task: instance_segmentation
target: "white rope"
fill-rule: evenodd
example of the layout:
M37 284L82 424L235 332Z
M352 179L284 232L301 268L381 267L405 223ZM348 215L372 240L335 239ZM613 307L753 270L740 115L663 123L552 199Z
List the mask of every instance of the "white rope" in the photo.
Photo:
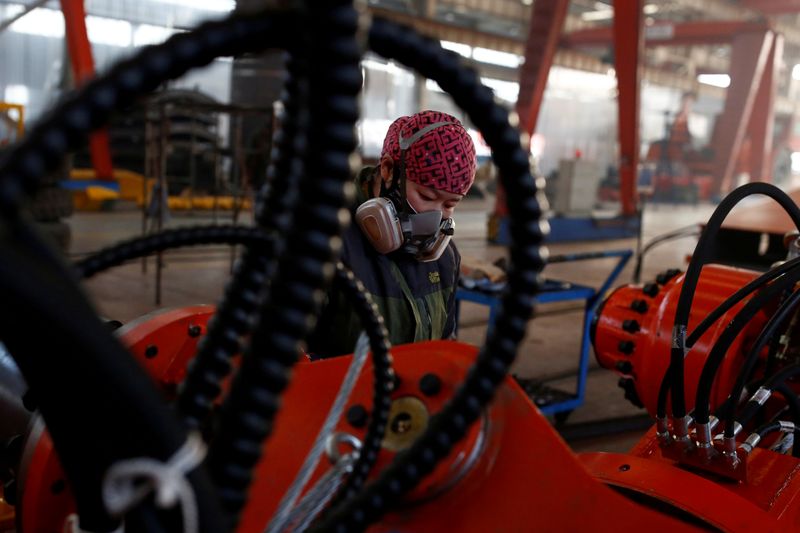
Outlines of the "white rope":
M155 503L159 508L167 509L180 504L183 520L183 532L188 533L197 533L199 529L197 504L193 488L185 476L199 465L205 457L206 447L198 433L191 433L181 448L166 462L146 457L126 459L113 464L106 473L102 489L102 495L105 506L110 515L121 518L151 493L155 492Z

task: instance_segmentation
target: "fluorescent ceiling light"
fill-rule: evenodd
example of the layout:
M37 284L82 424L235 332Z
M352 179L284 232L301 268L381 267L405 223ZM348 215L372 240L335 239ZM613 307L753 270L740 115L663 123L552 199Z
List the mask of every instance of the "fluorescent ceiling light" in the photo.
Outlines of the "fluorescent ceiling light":
M796 80L800 80L800 64L795 64L792 70L792 79Z
M90 42L97 44L101 44L124 47L130 46L132 37L132 28L129 22L122 20L93 16L86 16L86 23L87 31Z
M449 41L442 40L440 42L442 47L448 50L453 51L465 57L469 58L472 53L472 47L466 44Z
M24 34L35 35L49 37L63 38L65 34L64 23L64 17L60 11L43 8L37 8L13 23L10 27L11 31Z
M472 54L473 59L480 62L513 68L517 68L523 62L523 57L516 54L509 53L478 47L474 47Z
M162 43L174 34L180 32L177 30L164 27L145 24L141 24L133 31L133 46L143 46Z
M4 93L4 101L15 104L26 105L29 103L29 91L26 85L12 84L6 86Z
M701 83L717 87L726 88L730 86L730 76L727 74L701 74L697 76L698 83Z
M643 13L646 15L652 15L658 12L659 10L659 6L655 4L646 4L643 9Z
M792 152L790 158L791 156L791 170L794 172L800 172L800 152Z
M161 3L166 4L185 7L200 10L219 12L231 12L236 6L235 0L161 0Z
M585 12L581 14L581 19L584 21L595 21L608 20L613 18L614 9L602 9L600 10Z

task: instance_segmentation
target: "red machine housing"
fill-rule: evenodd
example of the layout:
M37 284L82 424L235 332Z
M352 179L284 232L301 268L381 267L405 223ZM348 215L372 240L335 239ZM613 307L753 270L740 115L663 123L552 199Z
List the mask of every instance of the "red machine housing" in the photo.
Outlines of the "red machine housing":
M800 460L763 449L754 450L746 467L752 471L745 482L733 483L683 468L662 452L652 430L629 454L587 454L576 458L512 378L507 380L484 415L430 476L369 531L417 532L460 531L470 532L521 531L697 531L710 528L726 531L792 531L800 525ZM237 531L244 533L263 531L312 444L350 363L348 356L328 360L298 364L261 462ZM391 352L401 385L392 393L395 404L410 400L420 408L410 422L424 428L428 415L438 412L462 381L478 350L474 347L451 341L436 341L396 347ZM75 520L72 495L44 426L39 422L27 437L20 471L16 531L22 533L64 531L65 524ZM152 315L126 326L119 332L123 341L168 393L180 380L213 311L212 307L193 307ZM367 363L346 406L371 406L372 372ZM392 419L376 471L393 459L396 452L387 445L392 431ZM363 438L365 430L343 417L336 429ZM426 393L419 380L428 373L440 378L441 388ZM311 483L330 467L326 459L318 465ZM660 299L651 295L651 301L668 301L666 285ZM750 279L743 272L733 272L734 280Z
M654 417L658 393L665 371L669 365L673 323L684 275L672 270L659 275L656 282L643 285L629 285L620 287L609 296L598 311L592 329L592 338L597 359L601 366L616 372L621 376L620 385L633 403L644 406ZM689 333L713 310L728 297L757 276L756 272L714 264L703 267L694 296L688 327ZM769 318L768 312L761 311L737 337L731 346L720 368L712 393L712 409L725 400L733 385L747 351ZM694 406L696 387L709 351L728 323L747 301L746 298L727 312L702 336L689 352L685 360L685 389L687 410Z

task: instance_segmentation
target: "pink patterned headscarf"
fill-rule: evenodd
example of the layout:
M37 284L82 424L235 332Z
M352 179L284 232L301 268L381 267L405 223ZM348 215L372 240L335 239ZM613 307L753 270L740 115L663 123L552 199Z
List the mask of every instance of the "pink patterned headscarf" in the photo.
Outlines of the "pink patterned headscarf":
M476 154L473 142L466 130L458 119L446 113L428 110L413 115L400 117L391 124L385 138L381 156L390 155L395 165L400 165L401 154L405 153L404 164L407 179L421 185L462 195L466 194L474 180L476 169Z

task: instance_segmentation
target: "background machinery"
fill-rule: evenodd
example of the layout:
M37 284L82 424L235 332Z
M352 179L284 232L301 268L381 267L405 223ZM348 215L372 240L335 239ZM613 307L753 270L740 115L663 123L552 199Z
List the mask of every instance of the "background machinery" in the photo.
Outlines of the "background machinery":
M797 302L798 259L791 259L763 274L708 266L718 226L734 203L753 192L773 196L800 227L800 209L776 188L758 183L739 188L723 202L709 222L686 274L666 273L657 284L617 290L601 309L593 336L599 358L631 378L637 396L656 413L657 424L629 454L573 455L507 373L530 317L546 253L540 246L545 231L534 181L518 133L486 87L450 53L406 27L376 17L369 25L347 1L324 1L284 10L232 15L143 50L67 99L0 163L0 336L15 364L7 363L3 398L10 410L22 403L33 412L23 430L16 419L2 457L5 503L0 513L6 531L163 531L396 531L659 530L787 531L800 525L796 458L788 453L798 418L790 335ZM509 281L484 346L479 349L447 340L389 348L380 317L352 274L334 265L349 177L360 80L360 42L434 79L464 109L492 149L507 195L511 239ZM270 47L290 50L282 127L255 227L203 226L169 230L116 245L67 267L19 213L20 203L90 132L106 123L112 110L218 55L234 55ZM212 243L242 244L246 250L220 303L150 315L121 327L98 317L76 282L129 260L171 248ZM360 306L366 337L353 356L318 362L304 362L301 347L327 284L342 283Z

